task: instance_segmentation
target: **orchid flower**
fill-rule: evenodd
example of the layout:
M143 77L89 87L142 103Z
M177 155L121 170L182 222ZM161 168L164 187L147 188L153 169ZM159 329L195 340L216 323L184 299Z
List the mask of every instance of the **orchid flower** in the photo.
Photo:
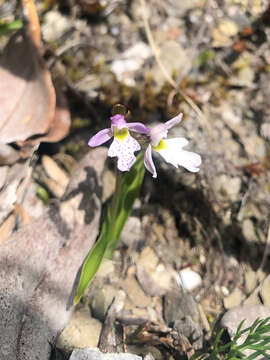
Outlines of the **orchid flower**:
M175 138L163 140L167 137L168 130L175 125L180 122L182 118L181 112L179 115L164 123L159 124L155 126L151 129L149 134L151 143L147 147L144 158L144 163L146 168L153 176L155 178L157 177L157 173L152 157L152 150L159 153L164 159L167 162L178 168L178 166L182 166L188 170L192 172L198 172L201 161L201 156L195 153L184 150L182 148L188 144L188 140L184 138Z
M131 123L127 123L123 115L118 114L111 117L111 127L104 129L100 131L92 137L90 139L88 143L89 146L94 147L101 145L109 140L113 137L114 139L108 150L108 157L117 157L118 159L117 166L120 171L129 171L136 159L134 152L139 151L141 148L139 143L130 135L129 130L143 134L149 134L149 130L144 124L137 122Z

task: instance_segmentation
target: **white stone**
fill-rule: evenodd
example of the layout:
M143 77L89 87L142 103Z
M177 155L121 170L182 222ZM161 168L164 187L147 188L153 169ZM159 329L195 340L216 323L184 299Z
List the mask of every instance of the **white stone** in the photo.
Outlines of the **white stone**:
M185 289L189 291L191 291L193 290L202 284L202 280L200 275L191 269L189 268L185 268L187 269L184 269L179 272L179 284Z
M42 26L41 27L43 38L47 41L54 41L58 38L59 38L71 27L70 20L66 17L62 15L61 15L59 11L49 11L44 17L44 22Z
M120 58L114 61L111 66L112 71L116 76L118 80L125 83L126 85L133 86L135 85L134 78L134 73L140 69L146 59L151 55L152 51L150 47L143 42L139 42L130 48L125 51L120 57Z

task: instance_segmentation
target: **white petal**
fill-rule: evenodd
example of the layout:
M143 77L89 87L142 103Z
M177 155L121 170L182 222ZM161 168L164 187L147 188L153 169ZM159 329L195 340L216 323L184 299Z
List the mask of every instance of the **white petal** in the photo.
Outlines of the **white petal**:
M167 147L158 151L165 161L171 164L176 167L181 166L192 172L199 172L199 167L201 163L201 159L200 155L196 154L197 153L187 151L182 149L184 146L188 144L188 140L184 138L177 138L173 139L164 140Z
M157 176L156 168L155 167L152 157L152 148L150 144L149 144L145 152L144 160L144 164L147 170L152 174L153 178L156 178Z
M117 166L120 171L129 171L129 170L134 163L136 159L134 152L140 150L140 146L138 142L132 137L129 134L124 140L120 141L116 138L115 138L108 151L108 156L111 157L117 157L118 159Z
M171 148L171 147L177 150L181 149L185 146L188 145L189 141L185 138L170 138L172 139L168 139L164 140L167 145Z

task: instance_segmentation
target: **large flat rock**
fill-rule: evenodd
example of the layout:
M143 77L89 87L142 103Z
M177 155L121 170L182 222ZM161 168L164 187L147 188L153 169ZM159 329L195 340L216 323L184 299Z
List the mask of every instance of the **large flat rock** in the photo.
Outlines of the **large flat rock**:
M62 200L51 205L46 214L18 231L0 246L0 358L4 360L48 360L51 348L50 344L68 322L72 309L72 297L74 293L74 282L79 269L83 261L94 242L98 233L101 208L102 187L100 179L104 166L107 151L103 148L99 148L88 153L78 165L74 171L66 193Z

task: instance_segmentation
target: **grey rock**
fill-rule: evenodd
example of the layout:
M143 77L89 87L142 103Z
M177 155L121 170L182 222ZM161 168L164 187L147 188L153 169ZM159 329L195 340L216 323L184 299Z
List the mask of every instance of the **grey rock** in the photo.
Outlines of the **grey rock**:
M104 285L103 287L96 290L92 293L91 306L92 313L94 317L102 321L104 321L106 316L106 313L118 291L117 289L110 285Z
M241 289L237 288L235 288L228 296L223 299L224 306L226 309L230 309L235 307L236 306L237 306L244 300L245 296Z
M150 353L148 353L144 358L144 360L155 360L152 354Z
M145 294L137 281L134 276L129 276L125 279L120 281L120 285L134 305L140 308L143 308L149 306L151 302L151 298L149 297Z
M160 262L158 257L154 250L150 247L146 246L142 251L138 260L137 261L137 270L136 274L139 282L145 293L150 296L162 296L171 289L172 281L174 274L172 270Z
M111 353L116 353L124 351L124 346L123 348L122 343L123 331L122 326L116 323L116 316L121 312L124 307L126 296L125 291L119 290L114 299L107 312L105 320L103 324L98 346L101 351Z
M184 319L178 320L177 319L174 323L174 329L175 329L179 332L187 337L189 341L192 345L194 349L201 349L203 345L203 332L201 327L199 323L194 322L191 317L188 315L183 318Z
M143 233L141 221L137 217L133 216L130 216L127 221L123 229L121 237L121 241L126 245L129 247L133 247L134 248L137 244L143 237Z
M265 306L270 306L270 276L267 276L265 280L263 282L261 286L260 293L262 299Z
M84 349L77 349L73 351L70 360L141 360L143 359L139 356L135 355L126 353L119 353L115 354L105 353L100 352L99 349L95 348L86 348Z
M74 282L79 269L84 259L95 240L98 231L101 205L101 193L100 178L106 155L106 150L101 148L91 152L82 160L74 171L66 194L61 202L57 202L51 206L48 212L17 232L0 246L0 358L7 360L45 360L49 358L51 348L50 344L67 323L71 314L73 296L75 289Z
M145 357L150 356L154 359L157 360L163 360L164 358L164 352L162 355L162 351L155 346L151 345L143 344L138 344L134 345L127 345L127 351L128 351L133 354L138 354L144 358L145 360Z
M171 75L175 70L180 69L184 70L187 74L191 66L190 62L188 60L189 55L185 49L176 41L170 40L163 44L160 48L160 59L165 67L167 72ZM151 70L151 74L155 82L156 86L155 90L158 91L163 85L167 81L159 67L156 63Z
M256 272L251 269L247 270L244 275L245 279L245 287L247 292L250 293L254 290L256 286L258 281L258 276L257 278Z
M226 199L228 199L231 201L236 201L238 198L241 187L241 179L237 177L231 177L224 174L222 174L217 177L214 181L214 186L216 190L219 194Z
M22 205L24 209L29 216L33 218L37 218L44 214L45 210L45 207L41 199L37 196L37 192L38 186L36 183L30 183L27 188L25 193L24 198Z
M77 348L82 348L95 347L98 345L99 337L101 330L101 323L97 320L91 317L88 309L85 307L78 310L73 313L70 321L58 338L56 344L57 347L67 353Z
M182 320L186 315L190 316L195 323L199 323L200 318L196 302L190 294L184 292L179 289L178 291L172 291L167 293L164 297L164 316L167 323L169 325L177 320Z
M165 294L166 293L166 289L162 288L153 278L144 268L144 267L139 264L137 264L137 278L145 293L150 296L161 296Z
M166 321L169 326L173 326L173 329L177 331L181 337L182 334L187 338L195 349L199 349L202 348L203 338L202 328L201 328L199 311L196 303L191 295L179 290L170 292L164 297L164 316Z

